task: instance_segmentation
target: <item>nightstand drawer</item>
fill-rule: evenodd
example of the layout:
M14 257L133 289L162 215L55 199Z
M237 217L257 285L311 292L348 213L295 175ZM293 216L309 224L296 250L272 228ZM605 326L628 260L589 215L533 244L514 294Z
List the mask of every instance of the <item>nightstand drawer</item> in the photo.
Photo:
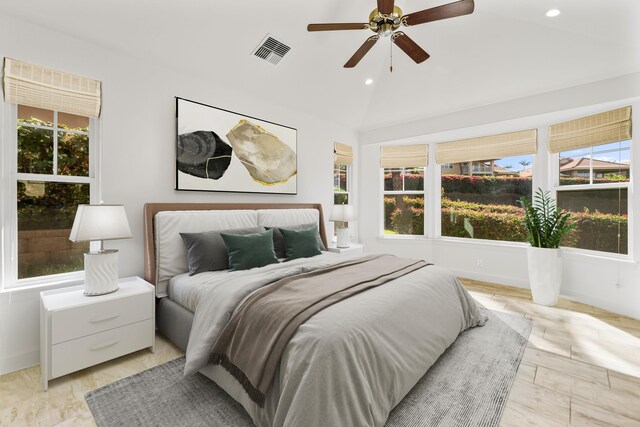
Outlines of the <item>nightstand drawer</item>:
M144 321L58 344L51 346L51 370L50 378L55 378L141 349L151 346L154 338L154 322L150 319Z
M135 295L131 295L125 298L119 298L55 311L51 312L51 343L55 345L67 341L152 318L154 301L152 292L146 292ZM85 297L89 298L100 298L98 297Z

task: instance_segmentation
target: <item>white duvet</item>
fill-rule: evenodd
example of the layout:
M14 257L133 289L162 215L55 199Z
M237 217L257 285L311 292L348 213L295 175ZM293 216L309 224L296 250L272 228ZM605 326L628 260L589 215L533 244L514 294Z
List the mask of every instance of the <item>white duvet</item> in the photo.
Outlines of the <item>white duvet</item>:
M428 266L381 286L366 291L326 308L300 326L286 348L277 373L268 391L264 408L260 408L249 399L240 386L222 367L207 364L214 343L237 305L247 296L257 289L280 278L344 261L344 257L326 255L239 272L210 274L205 273L182 280L192 281L191 285L177 286L185 306L192 305L196 310L186 355L185 375L200 371L214 380L245 408L257 426L383 426L391 411L463 330L486 322L472 298L448 270L435 266Z

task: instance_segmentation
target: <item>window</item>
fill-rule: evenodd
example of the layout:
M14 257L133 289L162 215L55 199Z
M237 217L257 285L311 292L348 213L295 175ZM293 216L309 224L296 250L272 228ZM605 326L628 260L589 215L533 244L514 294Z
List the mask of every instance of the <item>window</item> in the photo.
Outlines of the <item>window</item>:
M380 164L383 174L383 226L385 235L424 235L424 224L425 220L424 209L425 194L424 187L425 169L428 164L429 147L425 144L413 145L383 146L380 151Z
M350 196L350 169L353 162L353 150L351 146L337 142L334 142L334 204L348 204Z
M334 204L349 204L349 189L349 176L350 166L346 165L334 164Z
M628 254L628 190L630 182L631 155L631 107L627 106L553 125L549 129L549 148L552 153L558 153L557 157L556 194L559 208L573 212L572 220L577 226L562 242L563 246L621 254Z
M383 194L384 214L384 235L424 235L424 167L419 168L384 168L384 190Z
M526 241L527 234L522 221L523 211L518 202L521 197L532 198L532 155L523 155L496 159L455 163L452 168L441 168L441 236L511 241Z
M558 172L557 200L560 208L574 213L573 217L576 227L562 242L564 246L622 254L628 254L628 187L630 179L630 141L621 141L561 152L558 159Z
M101 109L101 82L74 74L4 57L4 89L2 149L3 166L2 171L2 259L0 265L3 287L50 282L49 276L66 273L55 280L77 279L81 275L74 273L83 268L83 254L89 245L71 243L68 238L78 204L90 202L96 186L96 121Z
M523 242L527 236L523 221L524 212L519 203L521 196L530 199L532 195L532 170L533 156L537 150L537 129L528 129L514 132L470 138L461 140L440 143L436 144L436 158L441 167L441 235L448 237L469 238Z
M72 243L68 238L78 204L90 203L91 189L95 181L91 161L93 148L91 120L87 117L49 110L18 105L15 138L15 145L7 150L16 161L15 173L10 175L15 179L15 199L9 204L16 207L11 215L13 232L17 234L17 247L12 247L10 252L15 262L10 263L10 282L48 275L78 271L83 269L83 253L89 249L88 243Z
M559 186L576 185L596 185L629 182L630 176L630 141L622 141L562 152L559 155Z

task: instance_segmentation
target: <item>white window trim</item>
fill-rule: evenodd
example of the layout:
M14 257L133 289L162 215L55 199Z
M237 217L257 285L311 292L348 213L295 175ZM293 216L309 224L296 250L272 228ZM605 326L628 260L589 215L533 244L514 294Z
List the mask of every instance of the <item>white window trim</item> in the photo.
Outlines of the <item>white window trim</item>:
M100 159L100 123L99 119L89 118L89 177L82 177L46 174L17 173L17 135L16 128L18 117L18 109L16 104L3 103L1 110L2 128L2 156L3 160L0 166L0 199L2 203L0 218L2 226L0 250L0 290L13 290L48 285L55 283L76 283L84 279L84 271L80 271L22 279L17 279L17 245L18 239L16 202L17 198L17 180L31 180L49 182L76 183L88 183L90 187L90 203L98 203L100 199L100 188L98 180L100 173L99 165ZM57 128L53 128L54 134L54 145L57 144ZM54 155L54 171L57 171L57 156ZM97 243L91 242L91 249L95 251ZM31 126L35 128L53 129L49 127ZM87 134L87 132L70 131L77 134ZM54 111L54 122L58 113Z

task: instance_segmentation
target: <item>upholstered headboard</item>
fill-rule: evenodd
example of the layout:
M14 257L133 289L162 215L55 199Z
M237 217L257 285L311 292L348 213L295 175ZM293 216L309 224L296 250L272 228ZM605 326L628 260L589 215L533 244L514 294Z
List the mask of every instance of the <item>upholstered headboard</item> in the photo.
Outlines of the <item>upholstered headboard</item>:
M322 208L322 204L249 204L185 203L149 203L144 206L145 243L144 248L144 270L145 280L160 287L165 288L170 276L186 271L186 251L179 236L179 232L194 232L240 228L255 226L290 226L304 223L317 222L322 240L327 245ZM158 295L164 294L164 289L159 289Z

